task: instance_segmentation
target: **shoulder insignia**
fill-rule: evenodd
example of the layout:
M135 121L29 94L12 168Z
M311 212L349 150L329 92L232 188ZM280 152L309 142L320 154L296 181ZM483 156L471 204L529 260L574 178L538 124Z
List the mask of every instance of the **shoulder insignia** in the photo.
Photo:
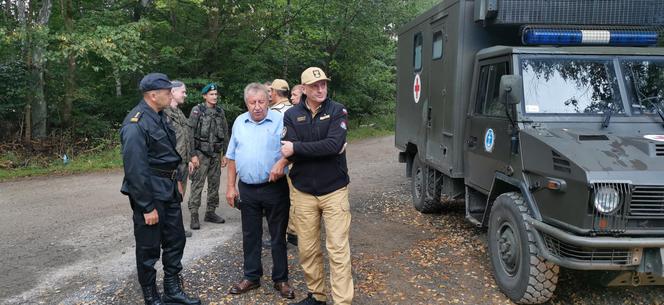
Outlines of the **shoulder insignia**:
M348 115L348 113L345 107L344 109L343 107L342 112L344 115Z
M130 120L130 122L134 123L138 122L140 118L142 113L141 112L137 112Z
M306 121L306 116L299 116L301 117L297 117L297 122L302 122Z

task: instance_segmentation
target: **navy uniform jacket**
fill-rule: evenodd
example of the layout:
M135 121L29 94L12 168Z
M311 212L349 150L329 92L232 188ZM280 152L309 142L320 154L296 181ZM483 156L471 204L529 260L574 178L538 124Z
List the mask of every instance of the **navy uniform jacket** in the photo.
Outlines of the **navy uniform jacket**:
M125 176L122 184L121 193L130 196L133 209L137 209L145 213L154 210L154 201L175 202L181 202L181 196L177 190L175 180L167 177L155 175L155 171L164 171L175 170L181 161L181 157L176 150L176 138L174 130L167 122L163 112L158 113L151 109L143 99L139 104L131 110L124 120L120 132Z
M319 196L333 192L347 185L349 181L345 150L347 127L347 111L343 105L332 100L328 97L321 105L316 115L312 117L312 113L305 104L306 96L303 95L303 101L286 111L284 116L285 140L292 141L294 145L294 154L288 159L294 163L289 174L293 184L298 190L312 195Z

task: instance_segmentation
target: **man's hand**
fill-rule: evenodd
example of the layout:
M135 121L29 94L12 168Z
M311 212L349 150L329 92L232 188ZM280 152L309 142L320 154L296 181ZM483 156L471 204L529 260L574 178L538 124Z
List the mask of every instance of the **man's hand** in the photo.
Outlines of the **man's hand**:
M191 159L191 163L193 164L194 168L198 168L200 166L199 159L197 156L193 156Z
M221 164L221 168L225 168L227 166L228 162L227 156L226 158L225 156L221 159L220 166Z
M145 213L144 214L145 223L148 225L154 225L158 223L159 222L159 218L158 214L157 209L153 209L151 212Z
M270 171L269 176L269 182L273 182L278 180L279 179L284 176L284 170L285 164L281 161L286 159L282 159L280 160L274 164Z
M287 158L293 155L294 153L293 143L290 141L281 141L282 146L281 147L281 152L284 157Z
M234 204L235 198L238 197L238 193L235 187L236 186L228 186L226 192L226 199L229 206L233 208L235 207Z
M183 186L183 182L181 181L177 181L178 192L179 191L181 195L182 196L184 197Z
M196 168L193 163L193 162L190 161L188 164L188 167L189 175L193 175L193 173Z

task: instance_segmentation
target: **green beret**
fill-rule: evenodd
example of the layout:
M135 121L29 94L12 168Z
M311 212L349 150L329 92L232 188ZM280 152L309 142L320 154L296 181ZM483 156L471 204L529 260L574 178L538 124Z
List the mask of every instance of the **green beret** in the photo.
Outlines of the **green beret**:
M214 83L211 83L207 85L201 90L202 94L206 94L210 91L214 90L218 90L218 85Z

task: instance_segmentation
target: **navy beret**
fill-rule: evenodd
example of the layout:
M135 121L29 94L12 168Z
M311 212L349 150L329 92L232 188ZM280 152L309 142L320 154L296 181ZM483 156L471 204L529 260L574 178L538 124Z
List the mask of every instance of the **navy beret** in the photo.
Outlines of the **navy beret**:
M142 80L140 81L139 88L141 92L145 92L155 90L166 89L170 89L173 87L171 82L165 74L161 73L151 73L144 76Z
M207 94L209 91L216 90L218 91L218 85L214 83L211 83L207 85L201 90L202 95L203 94Z

